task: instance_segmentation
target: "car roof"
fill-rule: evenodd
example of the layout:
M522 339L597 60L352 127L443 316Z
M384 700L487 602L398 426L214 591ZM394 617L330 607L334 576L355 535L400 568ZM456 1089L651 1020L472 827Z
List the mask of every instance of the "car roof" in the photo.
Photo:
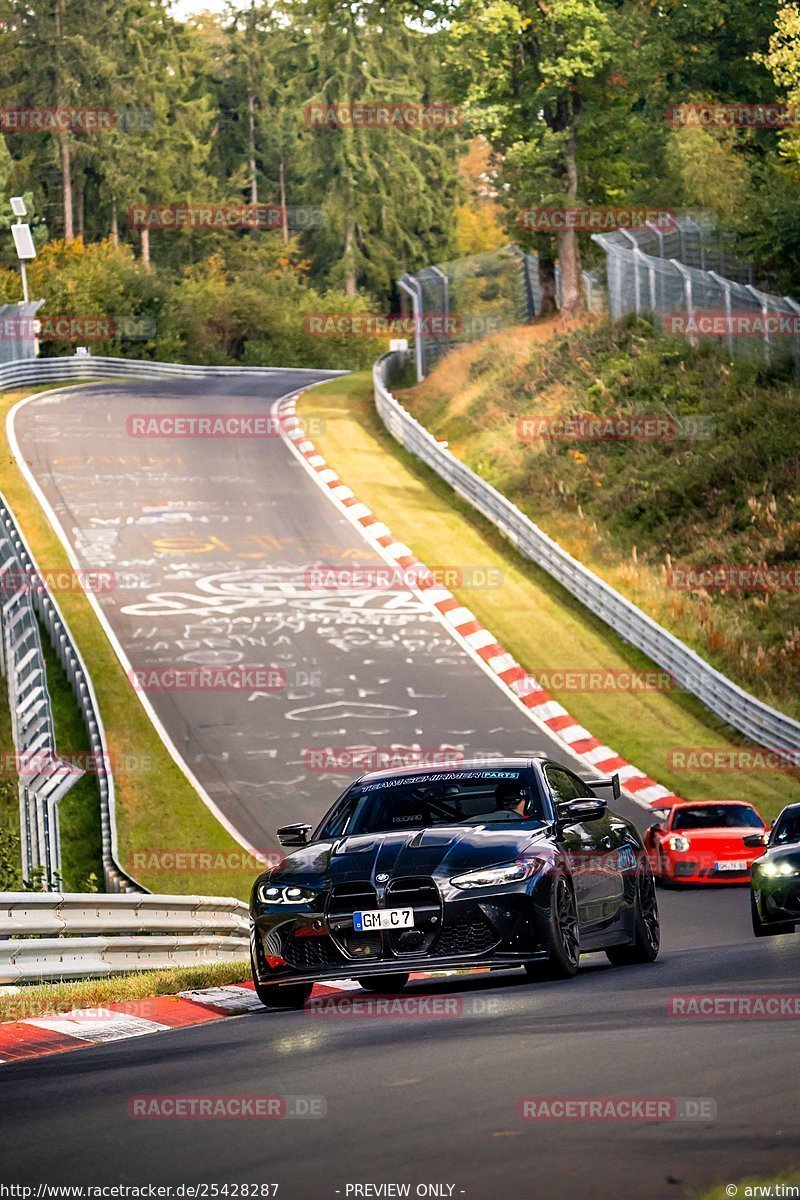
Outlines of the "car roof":
M743 806L750 807L755 809L756 807L752 802L741 800L729 800L705 800L690 801L682 800L677 802L670 806L670 811L683 808L709 807L730 806Z
M456 763L447 763L390 768L366 773L358 778L357 782L378 780L392 777L408 775L450 773L463 771L509 769L522 769L530 767L534 761L547 761L538 756L532 755L528 757L509 757L488 761L481 759L466 760Z

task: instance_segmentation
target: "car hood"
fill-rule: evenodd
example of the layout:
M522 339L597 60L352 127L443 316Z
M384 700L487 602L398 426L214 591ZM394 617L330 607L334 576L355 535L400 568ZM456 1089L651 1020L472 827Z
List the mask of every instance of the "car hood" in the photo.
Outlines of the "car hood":
M298 882L315 880L330 885L369 880L379 873L394 877L423 876L452 876L460 872L511 862L526 853L543 852L553 844L543 828L533 830L511 829L483 826L440 826L435 828L352 836L312 844L292 853L270 875L271 881L280 882L288 878Z

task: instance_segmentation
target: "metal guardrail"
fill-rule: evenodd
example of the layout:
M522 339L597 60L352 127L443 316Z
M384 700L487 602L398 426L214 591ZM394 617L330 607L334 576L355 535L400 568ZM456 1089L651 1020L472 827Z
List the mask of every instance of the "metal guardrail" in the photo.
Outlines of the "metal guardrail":
M103 870L108 891L142 890L118 863L114 786L104 730L90 678L57 603L46 589L31 553L4 498L0 494L0 624L2 647L2 668L7 677L13 734L20 770L20 816L23 871L30 880L37 866L43 868L46 886L52 887L61 869L57 814L57 804L84 771L58 758L50 696L48 692L37 616L43 625L74 692L89 739L90 757L99 788ZM12 580L12 587L4 587L4 580Z
M700 656L564 550L504 496L442 446L392 395L388 386L406 364L405 352L393 352L379 359L373 370L375 406L389 433L408 450L422 460L501 531L525 557L537 564L612 628L625 641L638 648L722 720L758 744L774 751L793 752L800 750L800 723L762 702L728 679Z
M0 984L105 976L114 973L240 960L249 954L249 919L247 905L237 899L163 895L97 895L78 893L44 893L14 892L0 894Z
M0 390L27 384L33 385L49 382L61 382L91 378L161 377L177 377L198 378L222 376L253 375L270 376L286 372L284 368L225 366L201 366L122 358L77 355L69 357L23 359L0 365ZM296 373L319 373L313 368L288 368ZM343 371L330 371L325 367L325 373L334 376L348 373Z

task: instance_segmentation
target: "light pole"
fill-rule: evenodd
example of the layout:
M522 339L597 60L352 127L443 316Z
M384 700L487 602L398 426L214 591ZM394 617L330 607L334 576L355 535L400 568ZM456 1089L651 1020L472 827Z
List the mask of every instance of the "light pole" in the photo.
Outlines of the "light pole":
M36 253L29 225L21 221L27 214L26 206L22 197L11 197L12 212L18 219L11 229L16 251L20 264L24 302L28 304L29 300L25 262L36 258Z

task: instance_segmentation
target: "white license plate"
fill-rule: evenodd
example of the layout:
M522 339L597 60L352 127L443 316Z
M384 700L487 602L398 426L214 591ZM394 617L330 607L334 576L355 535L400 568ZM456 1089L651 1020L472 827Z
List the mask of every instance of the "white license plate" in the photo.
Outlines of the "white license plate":
M414 925L414 913L412 908L388 908L390 909L367 910L358 911L353 913L353 929L357 932L380 929L397 929L410 927Z
M718 862L715 865L717 871L744 871L749 869L749 862L745 860L730 861Z

